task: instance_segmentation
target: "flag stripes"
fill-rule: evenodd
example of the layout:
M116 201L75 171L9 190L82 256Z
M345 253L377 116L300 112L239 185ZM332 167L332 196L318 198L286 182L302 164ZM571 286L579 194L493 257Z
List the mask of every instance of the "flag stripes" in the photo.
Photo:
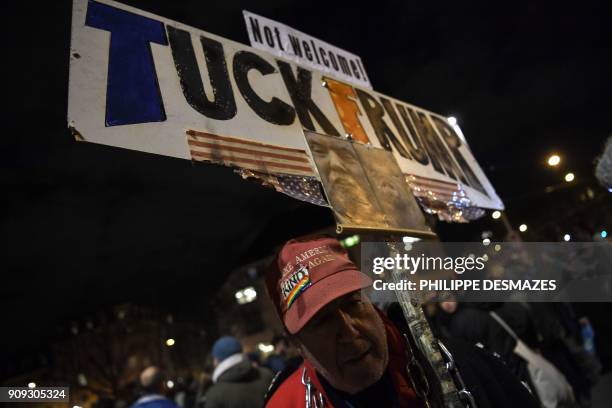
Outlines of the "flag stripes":
M307 153L303 150L278 146L230 137L216 135L189 129L186 133L192 160L197 161L209 161L214 163L248 169L271 174L286 174L312 177L316 175L312 167Z

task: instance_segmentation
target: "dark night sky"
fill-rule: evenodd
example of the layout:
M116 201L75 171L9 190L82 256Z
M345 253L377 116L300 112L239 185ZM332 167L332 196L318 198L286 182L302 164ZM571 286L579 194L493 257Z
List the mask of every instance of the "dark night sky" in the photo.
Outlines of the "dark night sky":
M0 316L4 324L0 358L35 350L66 330L66 324L108 305L129 301L205 317L210 296L226 272L243 261L268 252L283 239L330 223L329 213L242 181L229 170L212 166L192 166L190 162L72 141L66 129L66 115L71 4L68 0L2 5L5 23L3 96L5 109L1 149L2 214L2 275ZM242 43L249 43L241 12L244 8L294 27L361 56L376 90L445 115L456 115L472 150L508 207L509 216L534 223L539 211L546 211L547 200L541 193L546 185L556 184L561 175L542 166L546 155L554 150L563 154L565 169L572 169L580 180L591 176L593 159L612 130L612 31L610 2L574 2L571 6L547 5L540 2L372 2L372 6L346 7L327 1L314 6L311 2L159 1L125 1L125 3Z

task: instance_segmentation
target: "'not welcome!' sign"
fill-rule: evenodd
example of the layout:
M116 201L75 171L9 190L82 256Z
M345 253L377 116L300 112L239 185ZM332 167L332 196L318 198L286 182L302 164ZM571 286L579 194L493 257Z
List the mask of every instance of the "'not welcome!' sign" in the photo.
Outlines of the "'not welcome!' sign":
M362 87L373 88L366 73L360 57L356 55L301 32L283 24L244 10L243 12L251 46L293 61L300 65L309 67L323 72L338 79Z

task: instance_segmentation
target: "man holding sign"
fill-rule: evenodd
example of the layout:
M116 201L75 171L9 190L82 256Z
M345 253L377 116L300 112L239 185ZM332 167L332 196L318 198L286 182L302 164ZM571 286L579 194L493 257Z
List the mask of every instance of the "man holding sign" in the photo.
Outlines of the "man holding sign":
M270 267L266 279L268 293L291 340L305 360L299 367L286 370L277 376L268 393L266 407L422 407L427 405L415 390L414 381L419 381L406 368L412 356L402 334L406 329L401 318L395 318L396 313L385 314L371 303L361 290L371 285L371 279L358 270L336 239L327 237L307 237L286 242ZM538 407L537 402L525 387L494 357L477 348L446 340L468 389L472 394L478 407Z

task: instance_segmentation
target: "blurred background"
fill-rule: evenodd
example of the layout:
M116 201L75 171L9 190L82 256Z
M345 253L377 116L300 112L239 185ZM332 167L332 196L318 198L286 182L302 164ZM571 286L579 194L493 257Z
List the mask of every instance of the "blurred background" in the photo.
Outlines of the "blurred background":
M211 370L210 347L221 334L233 334L262 366L275 349L271 339L282 332L264 295L261 276L274 251L288 238L316 231L333 231L333 218L327 209L301 202L241 179L231 169L74 141L66 126L71 1L3 4L4 72L0 183L2 187L0 317L4 325L0 339L0 383L7 386L70 385L72 407L129 406L138 396L138 374L150 364L163 367L167 394L186 407L195 406ZM124 3L245 44L249 42L242 15L242 8L281 22L361 56L376 91L456 119L475 156L505 204L506 212L490 212L467 225L430 221L442 241L607 241L612 228L611 192L594 178L595 162L612 130L612 51L609 3L593 1L569 6L527 2L500 4L478 1L470 3L376 2L368 6L346 7L338 3L268 2L131 1ZM610 304L573 305L574 321L587 317L603 369L588 406L597 406L602 390L611 389ZM351 254L358 257L360 236L342 237Z

